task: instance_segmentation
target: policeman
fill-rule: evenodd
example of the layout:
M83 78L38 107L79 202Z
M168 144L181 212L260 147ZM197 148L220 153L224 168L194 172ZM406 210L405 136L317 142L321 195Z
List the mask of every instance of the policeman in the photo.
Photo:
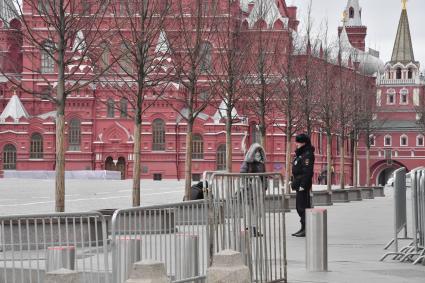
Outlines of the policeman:
M305 134L300 134L296 136L296 142L297 148L295 152L295 157L292 164L292 181L291 185L292 189L296 191L296 207L299 217L300 215L301 229L292 235L298 237L305 237L305 211L307 208L311 208L310 197L310 192L312 188L312 181L315 158L314 154L315 148L311 145L311 141L309 136Z

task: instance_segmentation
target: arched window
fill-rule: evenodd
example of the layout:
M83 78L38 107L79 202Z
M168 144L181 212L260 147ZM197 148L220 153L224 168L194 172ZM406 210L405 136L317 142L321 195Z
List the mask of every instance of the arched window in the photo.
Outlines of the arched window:
M391 146L392 144L392 137L390 135L386 135L384 138L384 146Z
M31 135L30 150L30 158L33 159L42 159L43 157L43 139L40 133L35 133Z
M152 150L157 151L161 151L165 150L165 124L163 120L161 119L154 119L152 127L153 127L152 132L153 139Z
M227 145L223 144L218 147L216 157L216 169L219 170L225 170L226 168L226 146Z
M200 69L202 72L206 72L211 71L212 63L212 46L210 42L203 42L202 44L201 42L200 53Z
M113 99L111 97L109 100L108 98L107 105L107 117L110 118L114 118L115 103Z
M400 96L400 103L403 104L408 104L408 91L407 89L403 89L402 91L401 89Z
M349 18L352 18L350 19L354 18L354 16L355 12L353 7L350 7L349 10Z
M400 67L396 69L396 79L402 79L402 70Z
M196 134L193 136L192 147L192 159L203 159L204 157L204 148L203 139L201 135L200 134Z
M104 69L108 68L110 64L110 48L108 44L104 42L100 44L101 50L101 59L100 57L101 68Z
M122 72L127 74L131 74L132 72L132 66L131 53L129 48L128 43L123 42L121 45L121 57L119 61L119 65Z
M402 135L400 138L400 146L408 146L408 137L406 135Z
M370 135L369 138L369 145L371 146L375 146L375 136L374 135Z
M387 104L395 104L395 93L393 92L388 92L387 95Z
M3 153L3 169L6 170L16 170L16 148L15 146L11 144L8 144L4 146Z
M416 139L416 145L418 146L422 146L420 147L424 146L424 136L422 135L418 135Z
M408 70L408 79L412 79L413 77L413 71L410 67Z
M126 98L122 98L120 101L120 117L123 118L127 118L128 116L128 100Z
M41 54L41 73L53 73L54 71L54 67L55 65L53 57L52 57L54 53L54 46L53 42L49 41L47 41L43 44L43 48L40 50Z
M71 151L78 151L80 150L81 138L81 121L75 118L70 121L69 125L68 136L68 150Z

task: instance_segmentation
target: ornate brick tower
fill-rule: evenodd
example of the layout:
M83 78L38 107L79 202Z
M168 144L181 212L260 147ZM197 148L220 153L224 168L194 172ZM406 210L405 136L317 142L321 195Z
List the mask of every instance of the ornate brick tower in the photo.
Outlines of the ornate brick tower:
M390 177L392 172L399 167L406 167L408 171L424 164L425 156L425 137L417 122L418 116L416 109L423 98L425 82L420 74L420 64L415 60L407 10L405 0L403 6L398 26L391 58L386 64L384 74L377 78L376 116L373 134L370 136L371 152L371 162L370 170L372 183L384 185Z
M365 39L367 35L367 27L362 24L362 10L359 4L359 0L348 0L347 6L343 13L343 26L339 27L339 34L341 34L343 27L345 27L349 40L352 46L365 52Z

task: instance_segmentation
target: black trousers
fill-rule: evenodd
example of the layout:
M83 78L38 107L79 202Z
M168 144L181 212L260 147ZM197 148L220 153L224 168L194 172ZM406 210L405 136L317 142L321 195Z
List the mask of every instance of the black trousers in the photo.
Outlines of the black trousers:
M309 190L305 189L307 190L301 191L297 191L296 194L296 208L297 212L300 217L300 220L302 227L305 227L305 210L309 208L311 208L311 204Z

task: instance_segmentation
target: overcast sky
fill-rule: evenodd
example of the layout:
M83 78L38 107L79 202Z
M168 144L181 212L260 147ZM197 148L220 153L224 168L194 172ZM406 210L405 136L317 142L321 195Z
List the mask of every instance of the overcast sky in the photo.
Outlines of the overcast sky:
M368 27L368 34L366 40L366 46L379 50L381 54L381 59L385 62L389 61L391 56L401 12L401 0L359 0L362 11L362 23ZM408 0L408 13L415 57L415 59L421 63L421 70L425 67L425 0ZM342 14L347 4L347 0L312 0L313 5L312 16L314 19L314 25L318 27L322 23L327 19L329 27L329 35L337 35L337 27L341 24ZM309 0L287 0L287 4L298 6L298 18L303 22L306 17L306 11L308 6Z

